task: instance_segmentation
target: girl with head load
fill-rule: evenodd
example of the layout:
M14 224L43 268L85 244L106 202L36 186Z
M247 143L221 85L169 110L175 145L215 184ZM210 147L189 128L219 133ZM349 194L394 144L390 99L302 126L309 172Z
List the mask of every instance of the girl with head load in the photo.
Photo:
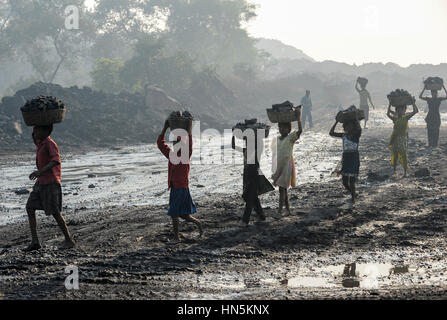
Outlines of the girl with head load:
M405 178L407 173L408 167L408 122L414 115L418 113L418 109L415 103L415 100L413 96L413 111L410 113L406 113L406 105L396 106L396 112L391 111L391 102L388 108L387 115L394 123L393 131L390 140L390 147L392 151L391 163L394 169L395 173L398 161L402 164L404 171L404 176Z
M64 217L62 215L62 200L61 177L61 158L58 146L50 136L53 130L53 124L46 126L34 126L32 136L34 142L36 146L36 159L37 171L32 172L29 176L29 180L37 180L29 197L26 206L31 231L32 241L30 245L24 249L26 252L38 250L42 247L38 237L37 226L36 210L43 210L47 216L52 215L56 221L65 237L62 247L66 249L75 247L75 242L70 233Z
M302 132L301 113L299 113L298 120L298 129L292 132L292 126L291 122L281 123L278 124L280 136L272 140L272 156L273 164L272 169L273 175L272 177L274 186L279 186L279 204L278 213L282 213L283 206L285 205L288 214L290 214L290 205L288 195L288 189L291 187L296 187L296 174L293 153L293 149L295 142L299 139Z
M173 150L165 143L165 134L170 125L168 120L166 120L162 131L157 140L157 146L164 156L169 160L168 169L168 186L170 190L169 207L168 214L171 218L173 223L174 241L179 241L179 218L189 222L196 224L199 230L200 238L203 232L201 222L192 216L197 210L196 206L192 199L189 189L190 158L192 154L192 135L191 131L192 121L190 122L189 127L185 136L179 136L175 142ZM182 152L187 152L186 158Z
M370 103L374 110L375 108L371 98L369 91L366 88L368 81L367 79L358 77L355 87L356 90L359 94L360 98L360 102L359 109L364 111L365 115L364 129L365 127L366 129L366 124L369 118L369 105ZM360 89L359 87L360 84Z
M335 131L338 121L335 122L329 133L332 137L342 138L343 142L343 146L342 167L341 172L343 185L350 193L352 197L352 203L355 203L356 199L356 188L355 183L359 173L360 162L359 151L358 152L359 141L362 131L360 124L358 120L351 120L343 123L344 133L336 133ZM355 107L353 108L353 112L356 112Z
M438 90L431 90L431 97L422 97L426 89L427 91L426 85L418 97L422 100L427 101L428 109L428 113L425 119L427 125L428 141L429 147L434 148L438 146L440 126L441 124L440 112L439 109L442 101L447 100L447 91L444 84L442 86L446 94L446 97L438 97Z

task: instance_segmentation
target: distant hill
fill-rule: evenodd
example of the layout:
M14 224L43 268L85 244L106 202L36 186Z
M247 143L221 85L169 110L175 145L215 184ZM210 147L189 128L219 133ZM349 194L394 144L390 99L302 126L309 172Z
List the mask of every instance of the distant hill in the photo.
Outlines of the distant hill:
M287 45L282 42L278 40L271 39L259 38L256 43L256 47L261 50L265 51L272 55L273 58L278 59L303 60L314 62L315 60L309 56L304 53L303 51L296 48L290 45Z
M425 64L414 64L405 68L391 62L385 63L367 63L360 65L350 64L328 60L319 62L307 55L301 50L290 45L285 44L279 40L260 38L255 40L257 40L256 47L269 53L276 61L276 62L263 68L262 78L270 80L292 76L303 73L332 75L338 74L339 79L342 75L350 77L371 75L380 78L379 75L388 79L393 77L400 76L404 78L411 78L412 81L417 80L419 84L425 77L436 75L445 76L447 73L447 63L437 65Z

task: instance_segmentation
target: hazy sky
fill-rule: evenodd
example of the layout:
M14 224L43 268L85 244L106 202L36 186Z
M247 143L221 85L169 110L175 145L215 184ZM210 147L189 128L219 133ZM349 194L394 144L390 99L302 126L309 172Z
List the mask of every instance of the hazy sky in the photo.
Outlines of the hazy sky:
M394 62L404 66L415 63L429 63L438 64L442 62L447 62L447 0L249 0L249 2L259 4L257 19L247 26L251 36L277 39L300 49L318 61L329 60L360 64L370 62Z

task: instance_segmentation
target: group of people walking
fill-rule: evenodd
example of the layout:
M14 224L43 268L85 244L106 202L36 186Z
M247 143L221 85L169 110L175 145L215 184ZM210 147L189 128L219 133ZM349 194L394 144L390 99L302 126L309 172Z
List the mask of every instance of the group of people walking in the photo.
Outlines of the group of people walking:
M293 147L302 134L306 118L312 128L312 118L311 113L312 103L309 89L301 101L302 107L297 120L297 130L292 130L292 122L278 123L279 136L272 138L273 170L272 185L260 171L260 158L264 144L255 133L254 149L247 148L247 138L242 139L246 145L242 148L237 147L234 135L232 141L232 148L243 152L244 161L243 184L243 198L246 204L241 221L243 226L248 226L253 209L262 222L266 218L258 195L274 190L275 185L279 190L279 201L278 212L282 214L283 206L290 215L290 204L288 194L288 189L296 186L296 174ZM36 210L43 210L46 214L54 217L65 237L63 248L73 248L75 244L62 215L61 160L57 144L50 136L53 129L51 126L35 126L33 130L33 139L36 145L36 160L37 170L30 174L29 178L36 181L26 205L32 238L31 244L24 251L40 250L41 246L37 233ZM178 136L172 149L166 144L165 136L170 124L167 119L157 140L157 145L162 154L168 159L168 187L170 191L168 215L172 218L174 241L180 241L179 219L194 223L199 231L199 237L204 233L201 221L191 216L198 211L190 193L189 186L190 158L193 152L192 123L184 136ZM359 143L362 132L360 120L343 122L343 132L335 132L338 121L333 125L329 133L331 137L341 138L343 142L342 166L341 171L343 185L350 194L354 204L357 196L355 183L360 167ZM393 131L390 140L392 166L395 171L398 161L402 164L406 177L408 166L408 121L419 111L413 97L412 112L406 113L406 106L397 106L395 111L391 111L391 102L386 114L394 123ZM425 87L419 97L427 102L429 111L426 120L430 147L438 146L440 123L439 107L442 101L447 100L447 96L439 98L436 90L431 91L431 97L424 97ZM354 86L360 95L360 109L365 113L365 127L368 119L369 102L374 109L371 97L364 84ZM173 153L182 158L181 152L188 152L186 162L174 163L170 160ZM254 156L255 161L251 162L246 160ZM253 156L248 153L254 152Z

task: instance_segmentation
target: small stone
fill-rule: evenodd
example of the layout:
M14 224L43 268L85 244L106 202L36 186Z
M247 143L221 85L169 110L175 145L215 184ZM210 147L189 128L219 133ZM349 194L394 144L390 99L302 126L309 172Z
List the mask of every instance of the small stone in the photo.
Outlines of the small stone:
M95 188L97 187L93 184L91 184L87 187L91 189L93 188Z

